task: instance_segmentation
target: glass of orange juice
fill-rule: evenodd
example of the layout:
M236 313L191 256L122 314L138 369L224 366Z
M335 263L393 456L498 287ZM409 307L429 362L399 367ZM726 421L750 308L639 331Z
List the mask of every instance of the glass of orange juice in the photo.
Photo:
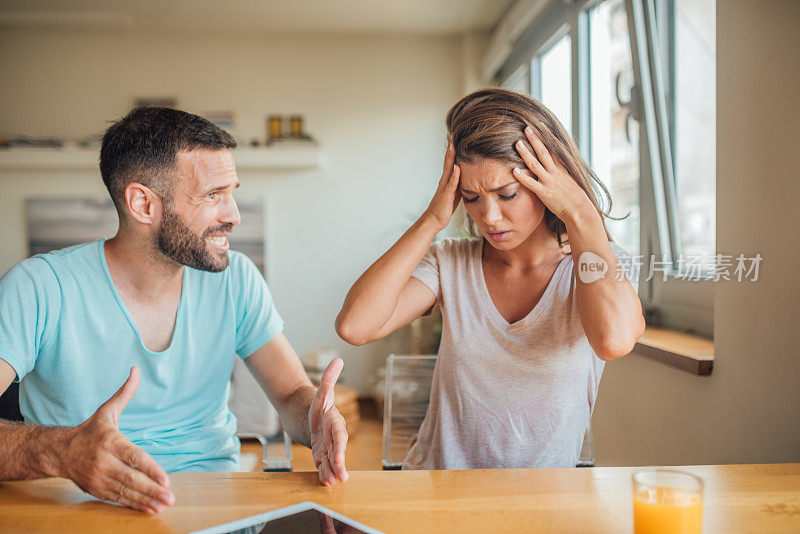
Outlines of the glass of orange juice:
M634 534L701 534L703 509L703 482L701 478L678 470L653 468L634 472L633 480Z

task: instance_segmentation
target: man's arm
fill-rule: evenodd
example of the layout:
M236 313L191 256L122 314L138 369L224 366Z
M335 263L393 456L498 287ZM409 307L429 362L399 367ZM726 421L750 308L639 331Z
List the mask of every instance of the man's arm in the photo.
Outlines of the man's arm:
M311 443L310 429L308 421L308 411L316 391L305 372L294 350L285 335L280 333L250 356L244 360L250 370L279 413L282 425L292 439L296 442L310 447Z
M139 370L134 367L128 379L116 394L99 408L92 417L77 427L53 427L23 424L0 420L0 480L20 480L53 477L69 478L84 491L104 500L113 501L144 512L159 512L174 502L174 497L168 489L169 480L165 472L150 456L127 440L116 426L123 409L138 388ZM0 358L0 395L6 390L16 376L14 369L4 360Z
M337 358L325 372L319 390L312 385L291 345L284 335L280 333L244 360L246 364L279 413L284 428L292 439L311 448L322 483L327 485L348 479L344 461L347 435L344 419L334 405L334 387L343 363Z
M59 455L48 445L63 441L65 429L57 427L46 427L31 425L26 425L0 419L0 480L19 480L34 479L55 476L60 476L59 465ZM0 358L0 394L5 392L16 376L14 369L4 360Z

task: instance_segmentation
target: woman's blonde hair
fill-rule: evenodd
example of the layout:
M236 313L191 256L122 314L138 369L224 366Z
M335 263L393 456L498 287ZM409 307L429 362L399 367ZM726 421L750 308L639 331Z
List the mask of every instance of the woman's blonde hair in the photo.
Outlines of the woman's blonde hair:
M489 88L476 91L462 98L449 110L446 120L448 135L455 148L456 162L473 163L477 160L490 159L525 168L525 164L513 146L521 139L534 155L535 153L522 131L529 125L543 143L555 161L560 162L575 181L585 192L600 215L605 227L605 218L617 219L609 215L612 203L608 189L598 178L581 156L578 148L557 119L544 105L524 94L500 88ZM567 244L565 223L546 208L544 222L549 232L557 238L560 247ZM473 222L469 220L470 233L475 236L479 235Z

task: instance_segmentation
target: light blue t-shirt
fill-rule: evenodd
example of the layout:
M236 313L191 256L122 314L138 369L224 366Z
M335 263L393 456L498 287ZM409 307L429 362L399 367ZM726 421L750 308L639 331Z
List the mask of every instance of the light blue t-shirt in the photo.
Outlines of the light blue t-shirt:
M27 422L44 425L77 426L88 418L123 385L133 365L141 368L141 380L137 391L122 413L118 426L126 437L149 454L167 471L238 471L240 443L235 436L236 420L228 407L230 378L236 355L246 358L282 331L283 325L263 276L251 260L241 253L229 251L230 267L216 274L184 267L181 298L171 345L161 353L151 352L143 344L136 325L113 285L105 259L103 240L31 257L17 264L0 279L0 357L13 367L20 382L20 409Z

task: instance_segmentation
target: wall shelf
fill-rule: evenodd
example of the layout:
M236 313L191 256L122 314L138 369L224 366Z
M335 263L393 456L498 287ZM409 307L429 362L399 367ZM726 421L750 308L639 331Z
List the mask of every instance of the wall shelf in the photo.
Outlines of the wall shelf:
M0 149L0 170L65 170L88 171L98 170L99 154L98 150L70 148L59 149L41 148L12 148L10 149ZM310 170L319 168L321 159L319 147L313 144L312 146L281 146L261 148L241 147L233 151L238 171Z

